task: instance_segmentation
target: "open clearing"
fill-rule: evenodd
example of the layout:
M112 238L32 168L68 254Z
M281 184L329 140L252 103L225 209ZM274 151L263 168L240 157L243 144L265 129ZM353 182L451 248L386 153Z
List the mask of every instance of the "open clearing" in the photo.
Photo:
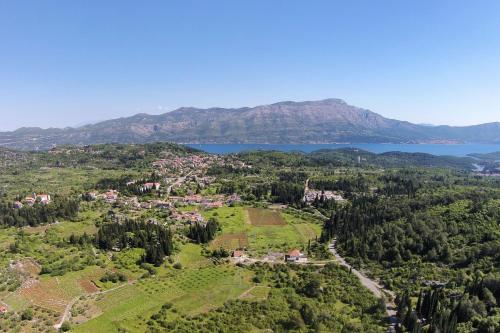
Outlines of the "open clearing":
M249 207L247 210L250 222L253 226L269 226L286 225L286 221L282 217L280 213L276 211L262 208Z
M217 248L221 247L232 250L239 249L247 247L249 243L247 235L243 233L236 234L225 234L217 236L213 241L211 245L212 248Z
M202 213L206 219L213 217L218 219L221 225L222 232L210 244L211 249L222 247L229 250L246 247L249 252L253 255L262 255L266 254L270 251L287 251L291 248L301 248L307 245L307 242L320 234L321 226L317 221L310 218L307 218L275 209L271 209L247 207L223 207L221 208L204 211Z

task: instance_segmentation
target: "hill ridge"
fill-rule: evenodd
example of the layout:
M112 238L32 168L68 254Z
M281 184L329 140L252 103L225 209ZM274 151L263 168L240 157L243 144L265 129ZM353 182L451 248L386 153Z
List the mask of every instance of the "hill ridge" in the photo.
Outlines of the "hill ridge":
M23 127L11 132L0 132L0 146L21 149L50 149L53 145L66 144L85 145L99 143L142 143L158 141L170 141L180 143L470 143L500 143L500 123L496 122L469 126L453 126L441 125L431 127L384 117L370 110L353 106L338 97L314 101L284 101L271 104L248 107L230 108L214 107L208 108L182 107L169 112L157 115L142 113L127 117L116 118L78 127L52 128Z

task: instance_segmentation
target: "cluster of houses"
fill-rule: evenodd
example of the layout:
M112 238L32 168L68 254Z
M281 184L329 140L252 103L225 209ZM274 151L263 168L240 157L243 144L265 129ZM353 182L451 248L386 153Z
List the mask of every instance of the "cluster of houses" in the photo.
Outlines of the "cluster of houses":
M192 224L199 223L204 224L205 220L201 214L196 211L185 212L174 210L172 212L171 218L175 220L180 221L184 223Z
M50 194L39 194L33 193L33 194L24 198L24 200L20 201L15 201L14 203L14 207L18 209L22 208L25 204L31 207L32 206L36 203L43 204L41 205L46 205L50 203L52 199L51 198Z
M177 156L173 154L169 153L164 158L153 162L152 166L164 173L175 171L176 174L182 173L186 173L193 170L206 170L210 166L217 162L221 161L220 157L213 155L199 155L193 154L185 156Z
M306 189L303 199L304 202L309 203L313 202L316 200L321 200L322 197L324 199L322 200L327 200L344 201L345 199L340 195L332 191L323 191L311 189Z
M165 175L171 174L173 177L182 174L193 173L201 176L206 170L212 166L221 166L230 165L235 168L251 168L251 166L244 163L244 162L237 159L215 155L202 155L192 154L185 156L178 156L171 153L168 153L162 156L163 158L153 162L152 166L161 173ZM211 182L215 178L203 176L198 179L202 182Z
M168 209L173 207L177 204L197 205L205 209L210 209L223 207L225 204L230 205L236 202L240 202L241 198L236 193L226 198L222 195L215 195L208 198L198 194L189 195L184 197L175 196L171 196L164 200L149 200L145 202L140 202L136 196L118 198L119 191L113 190L108 190L107 192L100 194L93 192L86 193L86 197L92 200L102 199L109 203L116 203L121 206L136 209L149 209L153 208Z

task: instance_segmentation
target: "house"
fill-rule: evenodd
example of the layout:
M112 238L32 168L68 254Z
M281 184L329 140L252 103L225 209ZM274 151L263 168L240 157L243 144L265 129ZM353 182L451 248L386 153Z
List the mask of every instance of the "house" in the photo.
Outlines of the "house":
M219 208L223 206L223 202L219 201L209 202L211 201L204 201L203 203L203 207L207 209L215 208Z
M159 182L148 182L143 185L143 190L159 190L161 185Z
M123 206L132 207L130 208L138 209L141 207L138 201L137 197L129 197L131 198L122 199L120 203Z
M7 308L4 306L0 306L0 314L3 314L7 312Z
M36 201L35 198L29 196L24 199L24 200L29 206L33 206L34 205Z
M308 260L307 256L306 256L299 251L301 250L295 249L291 249L285 256L285 261L287 262L302 263L306 263Z
M332 191L322 191L318 190L308 189L305 193L303 199L304 202L309 203L314 202L316 199L319 200L323 197L323 200L327 200L344 201L344 198L340 195Z
M23 204L19 201L15 201L14 204L14 208L19 209L23 207Z
M115 202L117 200L118 196L118 191L110 189L103 195L106 202L111 203Z
M195 194L194 195L190 195L185 197L184 200L186 203L191 205L200 203L203 201L203 197L201 195Z
M241 201L241 197L237 194L235 193L230 196L229 197L226 202L228 206L229 205L230 205L234 203L239 202Z
M39 194L35 196L35 200L39 201L42 204L46 204L50 203L51 200L51 196L48 194Z
M242 262L246 260L248 257L248 256L244 250L234 250L231 256L232 257L234 261L238 262Z

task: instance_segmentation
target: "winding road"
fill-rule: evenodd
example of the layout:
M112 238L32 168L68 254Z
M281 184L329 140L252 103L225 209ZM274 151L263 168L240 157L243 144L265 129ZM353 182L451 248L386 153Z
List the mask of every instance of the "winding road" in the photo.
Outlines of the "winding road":
M390 319L390 325L387 332L391 333L395 332L395 326L397 321L396 314L396 307L392 300L396 297L393 292L384 288L377 282L371 279L359 271L354 268L348 263L345 260L337 251L335 247L336 243L336 239L333 240L328 247L329 251L332 253L339 264L347 268L355 275L359 278L362 285L368 289L378 298L384 297L384 300L388 295L390 299L388 302L386 300L386 312Z

